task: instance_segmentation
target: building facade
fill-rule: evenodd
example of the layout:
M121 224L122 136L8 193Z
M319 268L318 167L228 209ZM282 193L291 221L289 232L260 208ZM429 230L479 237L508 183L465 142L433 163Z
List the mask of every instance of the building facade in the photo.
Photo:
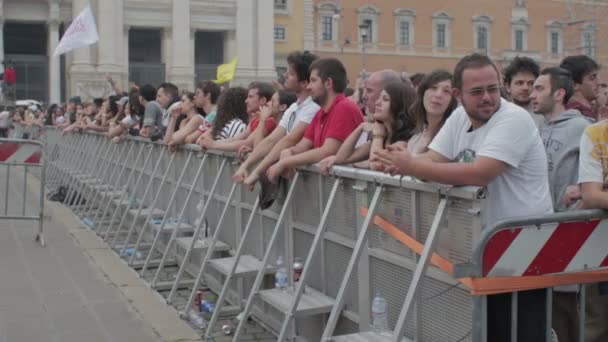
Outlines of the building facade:
M421 1L413 0L370 0L366 1L314 0L313 24L304 30L312 30L312 48L323 56L339 57L347 67L351 85L364 70L368 71L390 68L406 73L426 72L439 68L451 70L461 57L475 51L485 53L503 66L518 55L531 57L545 65L558 63L565 56L575 54L587 54L605 65L608 50L601 35L608 27L608 4L603 2L564 0L462 0L455 2L436 0Z
M313 5L313 0L274 0L274 31L275 53L275 65L280 76L283 71L287 69L286 57L292 52L298 50L311 49L312 45L305 46L306 38L310 42L312 37Z
M126 89L129 80L139 83L158 84L166 79L184 89L193 89L196 80L214 79L216 67L238 55L239 60L235 84L245 84L254 79L272 80L276 78L274 61L273 27L273 2L269 0L89 0L0 0L0 60L13 63L17 71L17 98L33 98L51 102L58 102L74 95L90 98L107 94L110 90L105 78L110 75ZM100 38L97 44L71 52L59 58L50 58L63 32L75 17L90 3L96 21Z

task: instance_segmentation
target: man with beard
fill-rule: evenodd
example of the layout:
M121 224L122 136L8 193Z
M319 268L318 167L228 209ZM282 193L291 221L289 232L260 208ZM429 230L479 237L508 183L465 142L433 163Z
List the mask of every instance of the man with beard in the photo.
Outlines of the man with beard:
M520 216L552 214L553 210L548 184L547 159L543 144L534 122L524 109L501 98L499 72L489 57L479 54L472 54L461 59L454 69L454 95L463 105L455 110L431 143L428 152L415 158L407 149L391 146L374 154L372 161L384 164L386 171L392 174L408 175L444 184L487 187L487 198L482 202L481 214L482 228L490 228L500 220ZM524 342L545 340L545 291L519 291L518 298L519 313L517 341ZM488 296L487 332L494 342L511 341L510 330L511 294Z
M532 91L534 83L540 72L540 67L534 60L528 57L515 57L504 71L504 79L505 89L511 98L512 102L528 111L539 128L544 121L544 116L534 112L531 103L530 95Z
M298 143L302 138L304 133L320 107L313 100L307 88L310 76L310 66L318 57L307 51L302 52L297 51L290 54L287 58L288 69L285 75L284 89L295 93L298 99L285 112L277 127L257 145L235 173L233 179L237 182L242 182L247 185L251 186L257 182L260 175L264 174L269 167L279 159L281 151L290 148ZM249 168L260 162L250 174Z
M337 152L343 142L363 121L363 116L360 110L354 102L347 99L343 92L346 87L347 79L346 71L343 65L339 60L332 58L315 60L310 67L310 81L307 88L316 103L321 107L306 130L302 139L298 144L281 152L279 161L267 170L266 174L270 182L275 183L280 175L287 177L294 168L301 166L315 163Z

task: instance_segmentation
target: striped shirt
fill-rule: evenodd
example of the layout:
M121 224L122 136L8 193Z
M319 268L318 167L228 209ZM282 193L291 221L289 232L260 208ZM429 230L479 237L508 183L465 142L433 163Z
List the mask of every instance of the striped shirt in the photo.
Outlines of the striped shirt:
M246 129L247 125L246 123L239 119L233 119L225 125L220 133L217 138L217 140L221 140L235 137L236 136L240 133Z

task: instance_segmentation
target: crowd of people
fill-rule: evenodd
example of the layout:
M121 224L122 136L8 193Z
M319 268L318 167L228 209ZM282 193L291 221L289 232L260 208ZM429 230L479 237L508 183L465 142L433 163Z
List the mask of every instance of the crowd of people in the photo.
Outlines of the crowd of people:
M600 82L598 75L600 67L593 59L583 55L566 57L559 65L543 69L531 58L517 57L501 72L489 57L478 53L465 56L457 64L453 72L438 70L405 78L394 70L376 71L354 89L349 89L345 67L337 58L319 58L308 51L289 54L284 84L255 82L246 87L223 87L210 81L199 82L194 92L180 90L173 84L133 86L128 92L123 92L109 79L117 95L84 103L77 97L70 98L65 109L56 105L50 106L46 113L17 112L10 115L16 120L32 125L54 125L64 134L85 130L102 132L118 143L129 135L164 141L171 153L184 144L196 144L205 149L237 152L242 161L232 179L251 189L260 182L264 207L272 202L281 179L289 179L298 167L318 163L321 173L328 174L335 165L365 168L393 175L407 175L428 181L458 186L467 185L487 187L487 194L481 213L482 225L487 228L501 219L591 208L608 209L608 120L608 85ZM577 340L577 287L556 288L553 301L553 326L561 342ZM592 285L587 292L586 341L607 341L608 295L602 286ZM545 292L529 291L520 295L520 341L544 341L540 310L544 310ZM488 331L497 333L495 341L499 341L500 331L509 331L511 298L505 295L489 297ZM0 132L6 119L0 113Z

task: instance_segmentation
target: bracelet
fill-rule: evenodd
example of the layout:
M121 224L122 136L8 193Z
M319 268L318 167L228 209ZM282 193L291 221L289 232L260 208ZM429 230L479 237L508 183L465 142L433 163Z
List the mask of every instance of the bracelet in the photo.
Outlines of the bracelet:
M375 139L376 138L381 138L383 139L387 136L380 134L374 134L371 136Z

